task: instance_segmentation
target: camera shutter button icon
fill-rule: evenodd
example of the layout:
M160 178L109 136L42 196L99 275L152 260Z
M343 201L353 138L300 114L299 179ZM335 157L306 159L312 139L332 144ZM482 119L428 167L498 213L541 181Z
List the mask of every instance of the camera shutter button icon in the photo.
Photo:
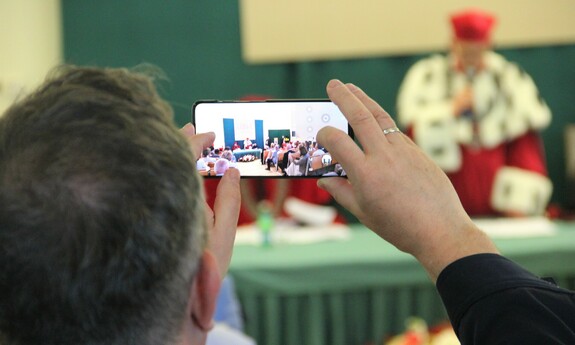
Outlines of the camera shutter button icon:
M323 114L321 120L326 123L330 121L330 119L331 119L329 114Z

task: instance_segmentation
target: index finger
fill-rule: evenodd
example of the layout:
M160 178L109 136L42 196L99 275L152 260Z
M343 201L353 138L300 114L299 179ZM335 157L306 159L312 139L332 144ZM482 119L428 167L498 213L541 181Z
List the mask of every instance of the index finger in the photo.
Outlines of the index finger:
M353 169L362 166L365 161L365 155L362 151L349 135L340 130L330 126L326 126L319 131L317 135L317 140L321 145L325 147L334 159L341 164L349 177L352 178L355 176Z
M375 101L365 93L365 92L355 85L350 83L346 85L351 92L368 108L376 120L382 130L397 127L395 122L392 118L387 111L386 111ZM401 142L405 140L403 135L400 135L400 132L396 132L396 134L387 136L386 134L385 138L391 143Z
M348 120L365 152L368 153L370 149L379 147L389 143L383 134L377 121L369 109L339 80L331 80L327 86L327 93L330 98L339 108Z

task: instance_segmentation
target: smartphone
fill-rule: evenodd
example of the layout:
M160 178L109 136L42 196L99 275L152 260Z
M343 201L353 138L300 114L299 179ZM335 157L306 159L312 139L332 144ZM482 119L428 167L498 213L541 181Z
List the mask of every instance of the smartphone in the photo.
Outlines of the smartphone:
M216 136L213 148L205 150L197 162L197 168L201 175L208 177L221 176L227 168L233 167L238 169L242 178L314 178L332 176L347 176L341 166L321 144L317 142L317 132L325 126L332 126L345 132L353 138L353 132L346 119L337 106L327 99L309 100L297 100L227 101L202 100L194 103L192 110L192 121L198 133L215 132Z

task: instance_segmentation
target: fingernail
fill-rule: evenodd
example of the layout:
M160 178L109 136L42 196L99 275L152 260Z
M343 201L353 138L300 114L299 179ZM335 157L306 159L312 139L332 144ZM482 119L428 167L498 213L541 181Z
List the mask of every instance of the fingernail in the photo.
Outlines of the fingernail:
M333 88L338 87L343 85L343 84L340 80L336 79L331 79L333 80L330 80L327 86L329 88Z
M236 182L240 180L240 173L238 169L236 168L230 167L226 172L227 174L229 170L231 176L229 177L233 180L232 181Z

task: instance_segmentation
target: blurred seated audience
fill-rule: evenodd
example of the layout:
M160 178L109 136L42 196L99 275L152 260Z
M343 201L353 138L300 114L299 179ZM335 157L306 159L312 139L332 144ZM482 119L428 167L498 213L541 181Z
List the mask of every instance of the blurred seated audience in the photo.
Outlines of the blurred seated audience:
M229 163L229 167L236 167L236 159L232 152L228 150L226 150L222 153L221 157L222 159L226 159Z
M226 159L219 159L215 164L215 168L214 168L216 176L223 176L226 170L228 170L229 166L229 161Z
M278 170L278 162L279 146L274 143L272 143L272 147L267 151L269 152L268 157L266 160L267 166L266 170L270 170L271 172L271 166L273 165L276 169L276 173Z
M209 158L211 158L215 160L219 159L220 157L221 152L219 148L214 148L216 149L212 149L211 154L210 152Z
M289 176L301 176L306 174L306 172L309 156L307 150L304 145L300 144L298 148L298 155L294 157L291 163L286 170L285 174Z
M196 164L196 168L201 174L202 172L206 173L211 169L208 165L208 161L207 159L210 153L210 149L207 148L202 151L201 157L197 160Z

